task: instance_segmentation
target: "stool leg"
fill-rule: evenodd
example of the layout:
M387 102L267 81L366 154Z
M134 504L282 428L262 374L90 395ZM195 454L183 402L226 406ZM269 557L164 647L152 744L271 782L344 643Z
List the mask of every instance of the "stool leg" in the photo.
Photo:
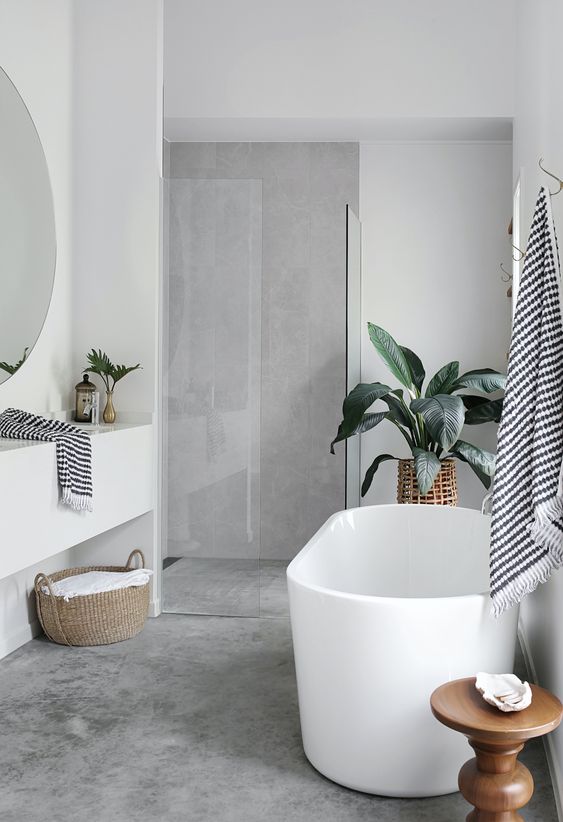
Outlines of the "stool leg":
M524 744L516 740L507 740L491 742L475 739L469 739L469 743L475 751L476 757L466 762L460 770L459 779L459 788L465 799L474 806L474 810L468 815L466 822L520 822L523 818L516 812L527 803L533 794L533 779L528 769L516 759Z

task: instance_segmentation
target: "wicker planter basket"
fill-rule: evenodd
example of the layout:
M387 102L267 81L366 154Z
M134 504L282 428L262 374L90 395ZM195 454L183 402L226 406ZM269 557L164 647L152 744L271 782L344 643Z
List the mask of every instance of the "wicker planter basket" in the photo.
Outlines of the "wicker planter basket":
M458 498L457 492L456 471L455 460L447 459L442 462L442 466L431 490L425 496L421 495L418 487L413 459L400 459L398 465L397 502L401 504L423 504L456 506Z
M42 573L37 574L34 584L38 616L46 636L57 643L74 646L92 646L109 644L129 639L141 631L148 613L149 601L149 584L71 598L66 603L64 597L52 595L52 583L76 574L97 571L125 572L132 570L131 562L136 555L140 556L141 568L146 564L142 552L137 549L132 551L125 566L96 566L68 569L54 573L50 577ZM45 585L51 593L47 594L41 590Z

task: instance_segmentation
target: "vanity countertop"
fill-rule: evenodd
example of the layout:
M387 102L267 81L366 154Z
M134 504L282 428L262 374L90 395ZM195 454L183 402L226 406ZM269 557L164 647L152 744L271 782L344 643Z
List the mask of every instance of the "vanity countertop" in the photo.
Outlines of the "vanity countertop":
M72 422L71 424L79 430L85 431L92 437L104 434L113 433L129 429L133 429L151 425L151 422L139 423L115 423L110 425L106 424L93 425L88 423L76 424ZM25 440L6 438L0 437L0 452L10 451L25 448L39 446L51 445L53 443L35 440Z

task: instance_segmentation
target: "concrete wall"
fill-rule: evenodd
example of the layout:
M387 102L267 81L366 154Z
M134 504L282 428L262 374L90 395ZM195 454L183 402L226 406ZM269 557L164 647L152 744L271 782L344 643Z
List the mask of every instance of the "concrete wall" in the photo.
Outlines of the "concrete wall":
M175 143L170 146L170 176L206 179L262 180L262 272L261 339L253 341L261 347L260 397L260 557L280 559L292 558L330 514L344 506L344 471L343 452L331 457L328 447L338 424L345 387L346 305L346 261L345 204L358 208L358 145L354 143ZM175 524L187 516L189 479L170 478L171 522ZM185 257L183 267L173 269L176 277L189 275L189 239L194 229L186 234L174 234L181 251L170 246L170 260ZM199 322L209 306L211 283L199 289ZM174 313L195 311L195 305L178 305L177 288L170 294ZM203 494L197 507L202 519L212 520L213 511L202 510ZM180 385L169 386L169 396L178 405ZM189 389L190 371L184 367L185 392ZM181 290L182 298L195 287L194 282ZM221 311L221 293L217 291L215 310ZM185 452L184 465L189 466L194 457ZM175 347L174 358L181 356Z

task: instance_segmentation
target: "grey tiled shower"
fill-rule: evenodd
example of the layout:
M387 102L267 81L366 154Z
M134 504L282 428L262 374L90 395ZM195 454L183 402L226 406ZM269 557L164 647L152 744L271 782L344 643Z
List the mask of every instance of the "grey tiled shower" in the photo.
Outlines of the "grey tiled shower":
M329 444L337 425L345 387L346 315L346 256L345 205L358 209L358 145L354 143L174 143L167 145L167 215L168 369L165 381L167 428L168 566L164 574L164 610L279 617L281 606L275 591L284 592L283 568L329 515L344 506L345 477L342 451L336 456L329 455Z

